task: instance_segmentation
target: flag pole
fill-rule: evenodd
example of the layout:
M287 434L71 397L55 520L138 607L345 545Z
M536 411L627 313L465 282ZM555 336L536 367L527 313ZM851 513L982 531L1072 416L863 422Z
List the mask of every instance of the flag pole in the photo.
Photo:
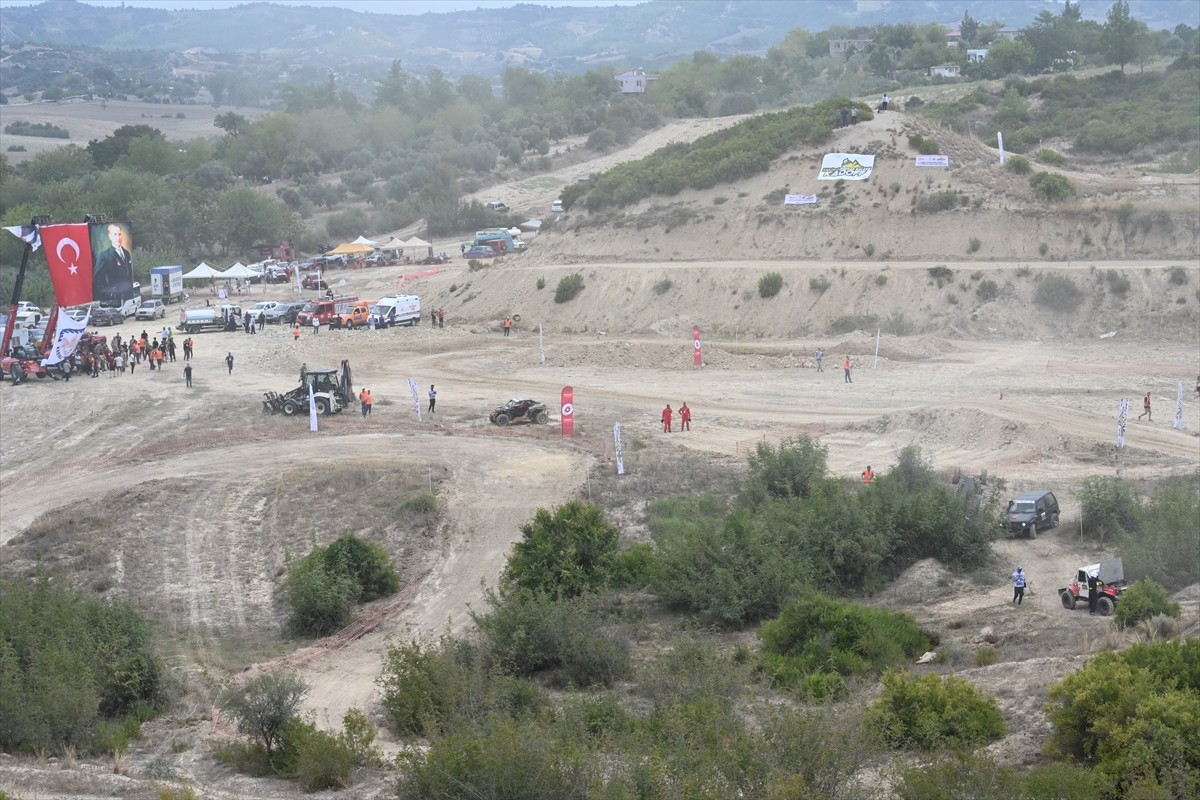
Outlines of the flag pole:
M17 276L15 281L7 318L0 347L0 355L7 355L15 326L15 320L21 292L29 258L35 247L35 242L40 243L37 231L38 226L50 224L51 219L48 215L34 215L30 224L35 230L33 241L26 241Z

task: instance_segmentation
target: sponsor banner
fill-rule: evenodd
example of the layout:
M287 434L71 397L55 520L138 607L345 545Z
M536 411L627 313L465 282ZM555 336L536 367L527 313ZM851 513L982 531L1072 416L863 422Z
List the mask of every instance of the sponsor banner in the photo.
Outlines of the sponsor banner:
M702 356L700 330L698 326L694 326L693 331L694 352L693 357L693 364L696 368L702 365Z
M561 432L563 436L569 436L573 435L573 418L574 414L573 395L573 387L567 386L562 389L561 396Z
M25 226L10 226L3 228L29 245L32 251L36 251L41 245L41 241L37 226L29 225Z
M832 153L824 156L818 176L819 180L864 180L870 177L873 167L875 156L871 155L844 153Z
M817 204L817 195L790 194L785 196L784 201L784 205L794 205Z
M45 255L58 306L85 305L93 300L93 283L92 252L87 223L40 226L40 232L45 250Z
M93 259L92 280L92 299L114 308L120 308L127 300L137 297L133 284L132 261L132 240L129 223L95 223L88 225Z
M90 308L82 320L77 321L71 318L61 306L57 315L57 322L50 351L42 361L42 365L49 366L56 365L72 356L75 352L82 336L86 329L90 319Z
M1129 403L1128 399L1122 399L1119 404L1118 413L1118 421L1116 445L1118 449L1123 448L1125 440L1125 435L1129 412Z
M949 160L947 155L917 155L915 161L915 165L919 167L949 167Z
M418 422L422 422L421 413L421 405L417 380L411 376L408 381L413 406Z
M1184 392L1183 382L1181 380L1178 384L1177 398L1174 422L1173 427L1178 430L1182 430L1184 426L1183 418Z
M614 447L616 467L616 475L624 475L623 453L621 434L621 424L618 422L614 424Z
M318 424L318 417L313 386L310 382L308 387L309 393L309 412L310 432L317 432L319 427Z

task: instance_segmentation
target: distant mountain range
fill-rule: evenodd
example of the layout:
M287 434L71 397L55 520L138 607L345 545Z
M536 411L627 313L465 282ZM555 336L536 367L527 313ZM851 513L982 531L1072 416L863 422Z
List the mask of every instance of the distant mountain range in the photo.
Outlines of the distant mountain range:
M228 9L167 11L130 5L122 8L92 6L76 0L50 0L34 6L6 7L0 17L0 45L31 43L55 45L88 45L108 49L276 53L281 56L324 55L341 65L385 63L400 57L407 72L419 75L434 66L450 77L470 73L495 76L514 63L541 71L583 72L597 65L656 68L703 50L722 56L739 53L762 54L795 27L817 32L835 26L939 22L953 27L967 10L980 22L1002 22L1009 27L1024 27L1043 9L1058 13L1063 3L1049 0L655 0L634 6L590 7L547 7L524 3L510 8L407 15L375 14L339 9L252 3ZM1194 0L1129 0L1133 16L1155 29L1172 28L1180 22L1200 26L1200 5ZM1103 20L1111 3L1100 0L1081 0L1084 18Z

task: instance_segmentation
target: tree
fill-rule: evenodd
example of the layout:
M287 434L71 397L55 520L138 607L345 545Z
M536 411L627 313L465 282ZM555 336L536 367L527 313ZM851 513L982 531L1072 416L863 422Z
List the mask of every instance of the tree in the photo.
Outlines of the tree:
M1108 63L1115 63L1119 65L1123 78L1125 65L1133 61L1137 56L1140 45L1138 41L1138 23L1131 18L1128 2L1124 0L1118 0L1110 8L1104 25L1103 50Z
M961 40L969 43L974 41L979 29L979 22L972 17L968 11L966 11L960 24L960 28Z
M132 141L139 138L150 138L165 139L164 134L159 130L148 125L141 124L121 126L110 135L102 140L93 140L89 142L86 148L91 156L96 167L100 169L107 169L115 165L119 158L127 154Z
M283 241L294 237L293 220L284 207L277 200L262 196L247 188L236 188L222 195L217 204L216 221L220 238L227 249L237 251L246 251L257 242L270 241Z
M985 60L985 65L990 75L1000 77L1015 74L1027 73L1035 62L1035 50L1029 43L1019 40L1006 40L1002 39L989 46Z
M300 702L309 690L308 685L294 672L261 674L242 687L231 691L224 699L221 707L234 718L239 732L255 739L263 745L269 761L277 748L284 743L283 732L297 717Z
M522 526L523 539L515 544L504 572L504 581L508 586L542 592L556 598L573 597L598 590L609 582L615 570L619 536L616 528L606 521L600 508L589 503L570 501L552 512L538 508L533 521Z
M214 126L225 131L231 136L237 136L245 133L249 126L249 120L244 116L232 111L216 115L213 122Z

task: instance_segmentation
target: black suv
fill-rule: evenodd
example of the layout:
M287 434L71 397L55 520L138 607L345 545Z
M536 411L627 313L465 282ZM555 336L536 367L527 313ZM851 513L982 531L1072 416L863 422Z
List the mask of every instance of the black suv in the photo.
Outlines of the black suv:
M1038 531L1057 527L1060 519L1060 506L1054 494L1046 490L1035 490L1023 494L1009 502L1005 517L1005 522L1011 534L1016 535L1027 532L1030 539L1036 539Z

